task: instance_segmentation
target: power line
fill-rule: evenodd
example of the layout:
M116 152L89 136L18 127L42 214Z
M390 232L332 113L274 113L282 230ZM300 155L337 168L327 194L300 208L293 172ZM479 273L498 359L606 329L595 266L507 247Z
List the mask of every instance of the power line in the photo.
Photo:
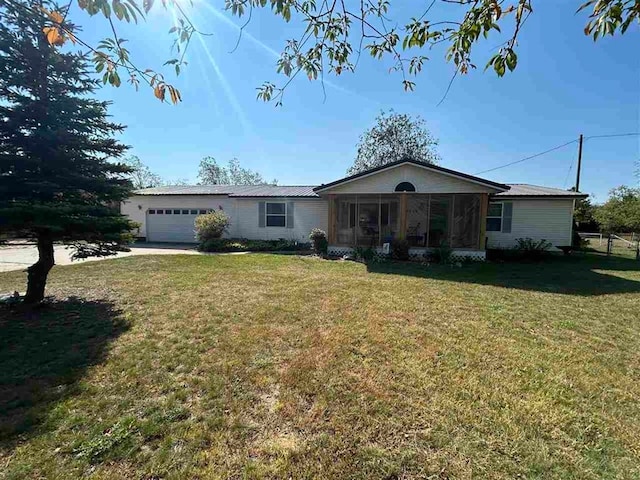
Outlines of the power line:
M568 170L566 175L565 180L563 184L563 188L565 188L567 184L575 159L572 159Z
M500 169L520 163L541 156L559 149L571 144L579 141L577 140L573 140L566 143L557 146L550 149L533 155L522 159L489 169L475 173L474 175L478 175ZM584 137L584 140L603 138L625 137L634 136L640 136L640 132L632 132L628 133L613 134L601 135L595 135L587 137ZM569 170L570 173L573 163L573 161ZM567 176L568 179L568 173ZM565 182L566 185L566 179Z
M513 162L496 167L475 173L474 175L477 175L489 172L503 168L523 162L546 154L554 151L569 145L578 142L574 139L561 145L559 145L550 149L533 155Z
M630 133L615 134L605 135L597 135L585 137L585 140L599 138L608 138L619 137L636 136L640 136L640 132L634 132Z

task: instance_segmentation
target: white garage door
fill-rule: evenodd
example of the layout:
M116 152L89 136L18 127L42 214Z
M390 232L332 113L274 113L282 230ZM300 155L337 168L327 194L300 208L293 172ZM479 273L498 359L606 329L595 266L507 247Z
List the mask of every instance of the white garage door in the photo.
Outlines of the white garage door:
M158 242L195 243L194 222L197 215L206 213L211 210L205 209L190 209L165 208L161 209L148 209L146 219L147 241Z

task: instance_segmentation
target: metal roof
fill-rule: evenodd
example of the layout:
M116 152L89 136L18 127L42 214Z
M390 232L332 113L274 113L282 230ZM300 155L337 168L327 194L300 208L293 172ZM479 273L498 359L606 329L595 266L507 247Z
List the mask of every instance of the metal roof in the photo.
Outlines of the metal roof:
M165 186L142 189L134 191L138 195L225 195L231 197L308 197L317 198L318 196L313 190L314 186L285 186L263 185L250 186L230 185L197 185L193 186Z
M528 184L509 184L510 189L507 191L495 194L494 197L536 197L559 198L584 198L588 196L582 193L554 188L547 187Z
M237 198L263 198L267 197L282 198L290 197L307 198L320 198L314 190L326 187L302 186L285 186L263 185L249 186L227 185L196 185L194 186L166 186L143 189L134 191L138 195L222 195ZM510 184L502 186L509 190L493 195L497 197L565 198L586 198L586 194L554 188L527 184Z

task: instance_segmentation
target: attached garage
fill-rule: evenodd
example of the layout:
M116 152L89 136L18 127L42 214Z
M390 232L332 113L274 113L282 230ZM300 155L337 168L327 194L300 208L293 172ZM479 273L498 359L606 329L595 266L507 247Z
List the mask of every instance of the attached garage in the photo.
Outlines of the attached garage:
M197 215L206 213L212 210L207 209L188 209L168 208L156 209L147 210L146 218L147 236L147 240L153 242L194 243L195 243L194 223Z

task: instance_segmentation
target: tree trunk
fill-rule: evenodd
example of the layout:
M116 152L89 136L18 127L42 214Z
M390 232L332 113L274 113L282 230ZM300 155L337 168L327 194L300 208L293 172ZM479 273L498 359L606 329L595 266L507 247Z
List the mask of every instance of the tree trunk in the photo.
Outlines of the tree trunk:
M45 288L48 274L54 264L54 250L52 236L48 233L39 235L37 241L37 245L39 256L38 261L27 269L28 277L27 292L23 302L29 304L36 304L41 302L44 298Z

